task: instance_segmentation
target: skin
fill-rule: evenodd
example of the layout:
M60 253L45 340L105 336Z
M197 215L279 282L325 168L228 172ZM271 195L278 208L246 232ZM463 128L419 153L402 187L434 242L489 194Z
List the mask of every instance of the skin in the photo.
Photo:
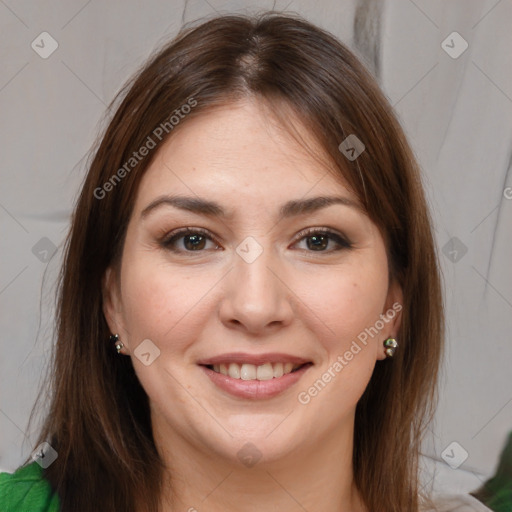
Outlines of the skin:
M278 221L279 207L289 200L338 195L358 202L341 178L335 178L268 116L255 100L246 100L184 122L156 155L141 182L123 248L119 282L110 268L104 278L104 312L112 332L118 333L123 344L122 354L131 357L139 380L149 396L155 443L168 469L161 499L161 511L225 510L260 511L366 511L353 482L352 457L355 408L377 364L386 364L383 340L398 333L400 314L386 324L377 337L371 337L347 365L307 404L298 402L298 393L305 391L349 348L357 336L403 299L399 287L388 281L388 263L383 238L374 223L359 208L338 204ZM233 397L215 386L196 363L199 359L229 352L282 352L306 358L314 364L290 389L273 398L258 401ZM168 204L155 208L141 219L141 211L164 194L180 194L216 201L232 215L224 218L185 211ZM206 229L213 239L201 242L199 251L183 236L174 242L175 252L161 243L173 231L186 227ZM353 244L347 249L332 238L319 250L311 246L311 234L296 236L306 228L331 228ZM264 251L249 264L235 250L248 235L254 238ZM160 350L160 355L147 367L133 352L147 338ZM262 455L253 467L244 467L236 453L249 441ZM302 133L314 146L314 141L303 128Z

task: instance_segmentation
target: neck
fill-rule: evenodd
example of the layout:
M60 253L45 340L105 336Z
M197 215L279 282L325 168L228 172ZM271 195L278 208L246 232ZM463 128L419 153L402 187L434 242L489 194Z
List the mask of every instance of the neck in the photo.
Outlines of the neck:
M231 460L216 454L206 447L202 450L165 429L154 428L155 441L167 468L164 476L160 512L196 511L221 512L231 511L258 512L262 510L292 512L326 510L341 512L366 512L365 508L354 483L352 467L353 432L353 420L348 427L328 437L320 439L313 445L292 450L287 456L274 460L262 460L251 467L246 467L237 460Z

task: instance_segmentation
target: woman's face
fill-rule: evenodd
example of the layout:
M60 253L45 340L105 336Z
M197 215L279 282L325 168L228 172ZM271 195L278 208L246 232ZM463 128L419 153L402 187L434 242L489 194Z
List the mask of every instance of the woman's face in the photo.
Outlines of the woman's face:
M184 442L196 450L247 464L250 459L274 460L297 451L304 453L352 428L356 404L368 383L377 360L384 359L383 340L398 332L400 289L388 286L388 263L383 240L375 224L359 209L356 196L263 113L257 103L247 101L188 120L161 148L141 181L125 241L118 284L114 272L107 272L105 311L112 332L117 332L150 399L153 428L160 440Z

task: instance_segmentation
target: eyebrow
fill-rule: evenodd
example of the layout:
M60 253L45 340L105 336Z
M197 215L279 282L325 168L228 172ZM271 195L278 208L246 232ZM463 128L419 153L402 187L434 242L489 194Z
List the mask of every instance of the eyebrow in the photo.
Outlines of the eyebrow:
M171 196L166 195L157 198L148 205L141 213L141 218L145 218L152 212L165 205L173 207L194 213L208 216L225 218L232 217L233 213L225 211L222 206L215 202L196 197L176 195ZM279 220L292 217L311 213L335 204L339 204L353 208L363 213L365 212L359 203L346 197L338 196L318 196L318 197L296 200L290 200L281 207L278 216Z

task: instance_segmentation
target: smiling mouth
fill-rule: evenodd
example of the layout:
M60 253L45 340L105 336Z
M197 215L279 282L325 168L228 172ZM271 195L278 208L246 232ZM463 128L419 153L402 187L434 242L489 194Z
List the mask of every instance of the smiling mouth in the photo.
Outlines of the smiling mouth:
M202 365L215 372L235 379L244 380L255 380L262 381L280 378L284 375L295 372L304 367L311 366L313 363L295 364L290 362L284 363L267 363L260 365L255 365L246 363L240 364L236 363L208 365Z

